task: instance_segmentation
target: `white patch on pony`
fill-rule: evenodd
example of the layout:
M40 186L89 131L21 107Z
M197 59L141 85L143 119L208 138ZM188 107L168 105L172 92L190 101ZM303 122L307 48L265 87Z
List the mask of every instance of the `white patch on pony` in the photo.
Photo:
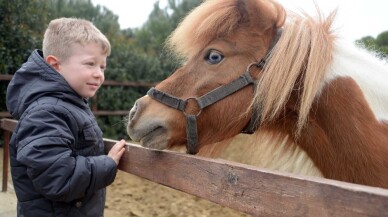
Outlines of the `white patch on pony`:
M252 135L240 134L236 136L231 140L223 153L218 157L220 158L259 167L283 172L287 172L300 175L315 176L324 177L312 161L310 157L298 146L291 141L288 136L280 133L276 134L272 132L259 131Z
M353 44L339 40L335 42L332 67L331 65L325 79L325 84L338 77L352 77L360 87L371 109L379 121L384 121L388 120L388 63L376 57L376 54L373 54L364 49L358 48Z

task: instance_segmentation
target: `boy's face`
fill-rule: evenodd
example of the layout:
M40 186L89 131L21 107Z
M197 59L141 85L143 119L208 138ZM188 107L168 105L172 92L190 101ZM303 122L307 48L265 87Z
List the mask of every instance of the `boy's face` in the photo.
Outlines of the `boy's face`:
M76 91L80 96L84 98L88 98L94 96L97 91L100 87L104 81L104 71L106 67L106 61L107 55L103 53L101 46L95 43L90 43L83 45L76 43L71 48L71 55L63 62L59 61L58 65L56 68L58 72L62 75L74 91Z

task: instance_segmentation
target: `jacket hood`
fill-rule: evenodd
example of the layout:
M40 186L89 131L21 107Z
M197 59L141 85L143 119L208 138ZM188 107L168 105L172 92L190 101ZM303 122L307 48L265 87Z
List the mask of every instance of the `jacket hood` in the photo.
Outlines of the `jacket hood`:
M43 59L43 53L39 50L34 50L28 59L14 75L7 88L6 101L7 109L15 119L20 119L21 116L31 103L44 96L49 96L59 98L72 103L78 106L83 107L87 106L87 103L71 88L63 77Z

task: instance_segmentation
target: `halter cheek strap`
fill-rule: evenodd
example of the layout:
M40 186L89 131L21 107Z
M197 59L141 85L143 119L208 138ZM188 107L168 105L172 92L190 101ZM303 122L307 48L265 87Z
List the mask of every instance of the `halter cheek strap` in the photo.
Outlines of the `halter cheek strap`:
M249 70L252 66L256 66L262 68L264 62L260 61L262 62L249 65L246 72L238 78L227 84L219 87L198 98L181 99L153 88L150 89L147 93L147 95L161 103L178 110L183 112L186 118L187 147L187 153L192 154L196 154L198 151L198 137L197 122L197 118L203 109L215 103L245 87L249 85L253 85L256 86L256 81L252 77ZM186 113L185 111L187 104L188 100L195 100L199 108L199 112L195 115ZM250 129L243 130L243 132L253 132L254 128L253 124L252 124L248 124ZM251 120L252 123L255 121Z

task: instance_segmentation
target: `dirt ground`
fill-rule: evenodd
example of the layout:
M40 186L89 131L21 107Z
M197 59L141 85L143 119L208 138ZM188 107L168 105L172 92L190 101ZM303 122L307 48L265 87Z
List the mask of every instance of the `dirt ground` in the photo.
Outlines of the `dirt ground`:
M107 188L107 200L105 212L105 217L248 217L249 215L224 207L212 202L179 191L168 187L163 186L127 173L122 171L119 171L113 184ZM237 152L234 147L225 150L228 159L240 158L236 154ZM176 151L185 152L184 146L181 150L174 150Z
M119 171L115 181L107 190L107 200L105 212L105 217L190 217L242 217L249 216L244 214L208 201L187 194L170 188L153 183L149 181L124 172Z
M236 211L182 192L163 186L153 183L149 181L127 173L119 171L113 184L107 188L107 199L105 213L105 217L247 217L250 216ZM16 216L16 197L13 189L10 174L8 180L8 192L0 192L0 217L12 217ZM3 150L4 149L0 148L0 176L2 181Z

